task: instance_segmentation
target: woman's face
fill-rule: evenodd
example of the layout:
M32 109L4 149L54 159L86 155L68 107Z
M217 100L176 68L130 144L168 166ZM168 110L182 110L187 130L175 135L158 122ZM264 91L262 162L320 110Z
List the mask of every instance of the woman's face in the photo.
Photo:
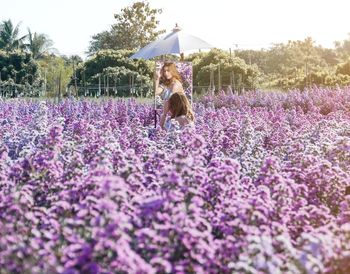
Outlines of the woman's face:
M172 79L173 76L169 69L170 68L166 66L165 68L164 66L163 72L163 76L168 80Z

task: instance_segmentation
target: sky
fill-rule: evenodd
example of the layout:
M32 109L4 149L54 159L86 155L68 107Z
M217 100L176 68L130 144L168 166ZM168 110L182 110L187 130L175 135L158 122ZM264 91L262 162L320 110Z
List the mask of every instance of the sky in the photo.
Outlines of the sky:
M289 40L303 40L307 37L312 37L316 44L325 47L332 48L335 41L341 41L349 38L350 29L349 16L350 0L214 0L210 1L188 0L149 0L150 6L154 8L160 8L164 11L158 17L160 22L159 28L170 32L176 23L186 32L201 38L215 47L223 49L267 49L276 43L285 43ZM110 29L111 25L115 23L114 14L120 13L121 9L130 5L136 0L102 0L98 1L86 0L0 0L0 21L11 19L14 24L20 23L21 34L26 34L29 27L34 32L47 34L54 41L54 46L60 54L69 55L78 54L85 60L87 51L92 35Z

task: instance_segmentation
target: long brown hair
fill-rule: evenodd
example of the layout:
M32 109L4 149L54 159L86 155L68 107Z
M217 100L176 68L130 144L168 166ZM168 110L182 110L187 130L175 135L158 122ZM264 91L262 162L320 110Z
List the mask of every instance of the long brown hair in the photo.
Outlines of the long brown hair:
M165 62L162 68L161 69L160 73L162 78L162 82L167 86L168 86L174 82L176 78L181 84L183 81L181 77L181 76L177 70L176 65L172 62ZM170 79L166 79L164 76L164 70L166 67L168 68L173 77Z
M194 116L191 105L185 93L181 92L174 92L170 97L168 102L169 104L169 109L171 112L171 118L176 118L176 117L184 115L192 121L194 121Z

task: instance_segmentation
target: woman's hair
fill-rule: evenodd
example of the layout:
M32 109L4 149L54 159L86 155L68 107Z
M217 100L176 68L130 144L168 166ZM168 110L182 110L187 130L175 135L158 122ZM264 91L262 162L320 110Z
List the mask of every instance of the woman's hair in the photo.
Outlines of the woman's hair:
M172 62L165 62L162 68L161 69L161 73L162 81L165 85L169 86L174 80L175 79L176 79L182 83L183 82L181 76L177 70L176 65ZM168 68L172 75L173 76L172 79L167 79L163 76L164 74L164 70L166 67Z
M175 118L179 116L184 115L192 121L194 121L194 116L191 105L185 93L181 92L174 92L170 97L168 101L169 105L169 109L171 112L171 118Z

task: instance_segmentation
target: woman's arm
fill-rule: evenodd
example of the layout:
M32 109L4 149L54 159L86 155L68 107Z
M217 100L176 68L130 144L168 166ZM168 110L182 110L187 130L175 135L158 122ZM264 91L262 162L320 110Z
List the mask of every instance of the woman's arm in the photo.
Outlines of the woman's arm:
M188 124L189 124L189 122L187 118L185 117L176 117L175 119L180 125L182 127Z
M159 81L160 80L156 81L156 85L155 94L156 96L161 94L163 92L164 88L163 86L159 85Z
M161 94L163 92L164 88L162 85L159 85L160 77L160 73L159 71L156 75L155 91L155 94L156 96Z

